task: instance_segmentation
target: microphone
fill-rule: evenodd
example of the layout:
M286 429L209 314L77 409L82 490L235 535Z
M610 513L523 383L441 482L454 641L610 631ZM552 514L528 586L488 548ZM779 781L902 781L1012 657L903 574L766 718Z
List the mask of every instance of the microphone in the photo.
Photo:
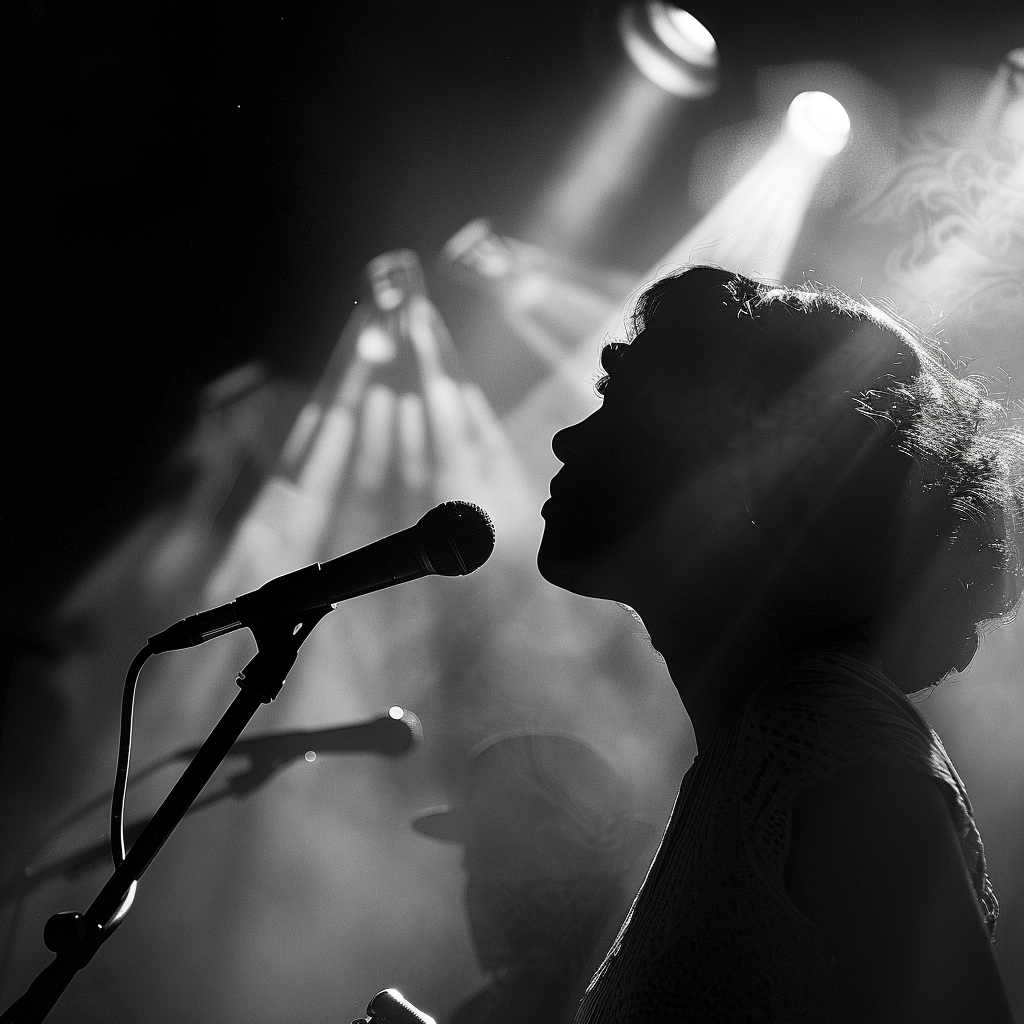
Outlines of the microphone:
M453 500L432 508L413 526L322 564L314 563L274 579L227 604L189 616L148 639L152 654L190 647L239 628L256 626L433 574L451 576L470 574L486 561L494 547L494 529L489 514L474 504Z
M297 730L238 739L231 747L228 756L244 755L250 761L246 767L227 778L224 787L192 805L189 814L228 797L243 798L256 791L289 762L308 754L374 753L391 758L401 757L422 741L422 726L417 714L395 705L386 714L368 721L318 730ZM110 844L105 840L76 850L58 860L36 867L27 864L0 883L0 905L22 898L52 878L59 877L72 881L101 863L110 863ZM194 757L200 747L182 748L139 773L143 777L175 760ZM130 848L151 819L144 817L125 827L125 842ZM94 801L78 810L84 811L99 805Z
M351 1024L436 1024L434 1018L424 1013L407 1001L397 989L390 988L376 994L370 1001L367 1008L367 1016L356 1020Z
M422 740L422 726L418 717L411 711L395 705L386 714L364 722L316 730L296 730L242 738L235 741L229 752L229 756L246 755L257 765L282 765L311 751L317 754L338 753L375 753L388 757L399 757L407 753ZM194 756L199 747L180 752L178 756Z

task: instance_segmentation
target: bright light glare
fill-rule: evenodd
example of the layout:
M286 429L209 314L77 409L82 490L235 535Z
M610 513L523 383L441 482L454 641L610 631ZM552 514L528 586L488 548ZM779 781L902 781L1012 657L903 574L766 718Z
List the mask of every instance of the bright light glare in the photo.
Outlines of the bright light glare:
M838 100L824 92L812 91L799 94L793 99L788 110L786 121L789 131L808 149L822 156L835 156L846 146L851 125L847 112Z
M697 19L688 12L661 2L652 2L647 5L649 19L656 35L671 51L688 62L703 67L713 68L718 66L717 47L713 36Z
M359 358L371 363L385 363L394 359L397 354L397 346L393 338L378 325L371 323L359 335L356 345L356 351Z
M404 717L405 713L404 709L400 706L394 705L388 709L388 716L394 720L400 720Z
M645 5L631 4L621 9L618 21L620 39L628 56L645 77L665 91L678 96L693 99L711 95L717 88L718 53L714 39L705 27L691 15L660 0L654 0Z

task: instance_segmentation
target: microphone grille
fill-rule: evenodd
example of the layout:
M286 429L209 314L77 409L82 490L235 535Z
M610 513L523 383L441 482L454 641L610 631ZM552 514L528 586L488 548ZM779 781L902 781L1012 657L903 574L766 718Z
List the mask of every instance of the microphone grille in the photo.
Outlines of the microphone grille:
M463 575L473 572L488 559L493 550L495 539L494 527L489 515L475 504L459 501L450 501L435 506L420 519L416 526L422 549L435 573L448 576Z
M424 1013L408 1002L397 989L390 988L376 994L370 1001L367 1008L368 1020L375 1024L424 1024L436 1024L434 1018Z
M380 731L378 751L386 756L395 757L402 756L423 739L422 725L418 717L410 710L395 706L390 709L388 714L376 720L375 724Z

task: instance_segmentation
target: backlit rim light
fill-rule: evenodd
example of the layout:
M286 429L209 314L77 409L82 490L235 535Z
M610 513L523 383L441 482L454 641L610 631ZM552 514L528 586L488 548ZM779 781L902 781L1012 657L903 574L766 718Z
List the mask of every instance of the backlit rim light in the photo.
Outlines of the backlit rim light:
M798 94L790 104L786 118L786 124L791 134L807 149L822 156L833 156L841 152L847 142L851 126L849 116L840 102L826 92L811 91Z
M665 91L677 96L694 99L711 95L718 87L718 54L714 39L704 26L691 15L659 0L643 4L629 4L619 11L618 26L620 39L629 58L645 77Z

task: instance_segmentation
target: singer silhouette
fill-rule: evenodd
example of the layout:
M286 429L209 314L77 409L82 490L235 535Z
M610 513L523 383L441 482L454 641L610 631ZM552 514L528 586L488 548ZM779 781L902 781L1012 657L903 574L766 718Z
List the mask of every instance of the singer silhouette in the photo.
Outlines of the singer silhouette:
M579 594L621 602L635 610L661 653L695 731L699 756L686 774L660 850L622 930L584 996L577 1024L648 1024L653 1021L1009 1022L1011 1017L990 941L997 911L970 802L939 740L907 696L967 667L979 644L978 624L1011 615L1021 596L1024 435L974 381L955 378L920 334L880 309L829 290L772 287L708 266L660 279L638 301L629 343L613 342L603 351L602 407L552 441L562 467L552 481L538 563L547 580Z

